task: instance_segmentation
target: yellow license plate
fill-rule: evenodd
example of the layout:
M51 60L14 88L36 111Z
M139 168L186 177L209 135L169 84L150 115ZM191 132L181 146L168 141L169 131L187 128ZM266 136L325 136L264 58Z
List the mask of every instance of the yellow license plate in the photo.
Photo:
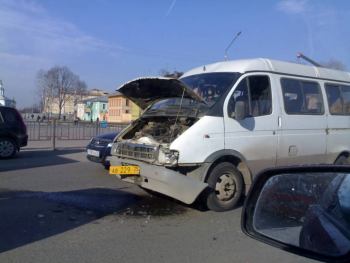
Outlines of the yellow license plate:
M124 175L139 175L140 173L140 168L137 166L110 166L109 173L115 175L113 174Z

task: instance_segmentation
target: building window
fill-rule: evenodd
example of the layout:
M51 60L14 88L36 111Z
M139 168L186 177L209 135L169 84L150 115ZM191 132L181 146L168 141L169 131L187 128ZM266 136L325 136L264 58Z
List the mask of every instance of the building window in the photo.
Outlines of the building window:
M127 98L125 101L125 105L128 106L129 106L129 100Z

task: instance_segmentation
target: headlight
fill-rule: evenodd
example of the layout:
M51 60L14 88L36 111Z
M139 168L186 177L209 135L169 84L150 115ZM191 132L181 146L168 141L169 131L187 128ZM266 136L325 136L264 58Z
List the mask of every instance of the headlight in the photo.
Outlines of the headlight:
M118 143L114 142L116 143L112 143L111 150L111 154L117 154Z
M172 150L165 148L160 147L158 157L158 162L161 164L172 166L176 165L178 163L179 153L178 151Z
M110 147L111 148L113 144L113 142L109 143L108 143L107 147Z

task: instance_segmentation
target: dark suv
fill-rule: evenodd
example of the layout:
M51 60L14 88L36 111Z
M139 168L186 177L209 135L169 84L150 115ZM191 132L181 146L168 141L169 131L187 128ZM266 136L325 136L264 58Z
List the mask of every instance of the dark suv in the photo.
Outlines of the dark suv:
M2 106L0 106L0 158L9 158L14 156L20 149L20 147L23 147L27 145L28 137L27 133L27 129L20 114L16 109Z

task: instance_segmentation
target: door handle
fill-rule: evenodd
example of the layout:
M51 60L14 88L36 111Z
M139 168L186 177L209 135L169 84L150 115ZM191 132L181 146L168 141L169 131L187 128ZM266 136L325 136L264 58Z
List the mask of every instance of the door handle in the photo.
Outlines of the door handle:
M288 155L291 156L297 156L298 150L296 145L293 145L289 146L289 148Z

